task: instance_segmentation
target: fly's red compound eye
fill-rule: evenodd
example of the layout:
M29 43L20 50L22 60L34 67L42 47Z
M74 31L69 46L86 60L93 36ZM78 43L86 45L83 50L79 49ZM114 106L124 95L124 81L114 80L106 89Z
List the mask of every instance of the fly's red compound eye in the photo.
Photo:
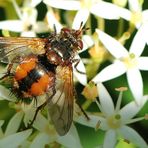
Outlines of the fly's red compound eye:
M77 44L78 42L78 47L81 49L83 49L83 44L82 40L78 40Z
M70 29L68 28L63 28L60 30L64 33L69 33L70 31Z

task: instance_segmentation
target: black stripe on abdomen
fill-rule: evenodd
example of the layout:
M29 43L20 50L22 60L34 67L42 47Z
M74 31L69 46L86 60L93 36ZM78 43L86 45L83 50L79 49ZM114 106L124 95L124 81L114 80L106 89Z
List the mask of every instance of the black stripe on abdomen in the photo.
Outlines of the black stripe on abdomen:
M28 92L28 89L30 89L33 83L37 82L41 77L41 74L40 74L38 69L36 68L32 69L27 75L27 76L18 82L19 86L19 90L21 91Z

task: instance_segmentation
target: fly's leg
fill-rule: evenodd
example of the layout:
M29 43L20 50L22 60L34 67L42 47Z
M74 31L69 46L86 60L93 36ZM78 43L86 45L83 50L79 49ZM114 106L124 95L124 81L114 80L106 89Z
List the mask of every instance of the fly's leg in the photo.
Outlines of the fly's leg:
M87 120L91 120L90 119L87 114L81 106L78 101L78 98L76 90L74 88L74 92L76 99L76 103L85 117L86 117Z
M78 102L76 102L84 116L85 116L87 120L91 120L90 119L87 114Z
M7 77L9 76L13 76L12 72L11 74L11 70L12 68L14 63L19 63L21 59L21 57L20 56L16 56L16 57L12 59L11 63L8 64L7 71L4 75L4 76L1 77L0 80L2 80Z
M11 70L13 66L13 63L10 63L8 66L7 71L4 76L1 77L0 80L2 80L6 78L7 77L12 75Z
M36 119L38 112L47 105L55 94L56 92L55 87L53 87L52 91L53 89L53 92L51 96L48 96L47 94L47 99L43 104L38 107L37 108L33 118L31 122L28 124L27 129L31 127Z
M79 70L78 69L77 67L80 61L79 59L75 59L71 62L75 62L75 63L74 67L78 73L82 74L86 74L86 73Z

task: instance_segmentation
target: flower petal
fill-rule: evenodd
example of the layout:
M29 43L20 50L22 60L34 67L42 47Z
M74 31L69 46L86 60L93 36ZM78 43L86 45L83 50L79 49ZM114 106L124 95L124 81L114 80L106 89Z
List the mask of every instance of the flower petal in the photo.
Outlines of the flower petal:
M103 148L115 148L115 143L116 145L117 138L116 134L114 130L108 130L105 135L103 146Z
M5 136L7 136L13 134L17 132L20 126L24 113L22 112L17 112L11 119L8 124L5 132Z
M84 26L89 16L89 12L88 9L80 9L77 13L74 19L72 27L74 29L79 29L80 27L81 22L83 22L82 26L83 25Z
M28 130L20 132L17 133L6 137L2 139L0 139L0 147L3 148L15 148L20 146L23 141L24 143L24 140L28 138L32 131L31 129Z
M80 139L78 135L77 131L74 125L72 123L72 125L69 132L64 136L58 136L57 141L58 142L64 146L66 147L73 148L82 148L80 141Z
M52 7L60 9L69 10L79 10L80 8L80 2L78 1L72 0L68 1L70 0L43 0L44 3Z
M106 67L93 78L92 81L96 82L95 83L107 81L115 78L125 73L126 72L126 68L124 64L122 62L118 61L116 61L116 62Z
M6 21L0 21L0 29L12 31L17 32L22 32L23 30L23 22L19 20L10 20L12 21L8 20Z
M28 9L24 9L26 8L22 9L23 13L22 18L23 26L24 24L26 28L28 25L33 25L33 27L36 22L38 13L37 9L29 7Z
M107 116L113 115L114 113L114 105L111 97L107 90L102 83L98 83L97 86L99 97L100 102L101 106L101 109L100 109L102 112L103 113Z
M36 33L41 33L50 31L49 30L49 28L45 22L39 21L35 23L37 24L34 25L34 28L33 28Z
M128 0L129 4L129 7L132 12L140 12L141 11L141 7L139 1L140 0Z
M36 33L33 31L25 31L21 33L21 37L36 37Z
M10 95L10 90L6 89L4 86L0 85L0 100L5 100L3 99L14 102L16 101L16 97L14 95Z
M129 103L120 110L120 112L121 118L125 125L126 123L127 122L131 119L141 110L143 106L146 102L148 98L147 96L143 96L145 97L141 98L141 104L139 105L134 101L133 101Z
M145 23L148 19L148 9L147 9L143 11L142 12L143 22Z
M83 49L80 51L78 52L80 53L84 51L92 46L93 46L94 42L92 38L90 37L92 36L87 35L83 35L82 37L83 45Z
M141 70L148 70L148 57L139 57L138 60L138 68Z
M146 143L140 135L133 129L127 126L122 126L124 127L120 128L120 134L122 134L124 138L130 141L140 148L147 148L147 144Z
M96 29L96 31L98 34L100 40L111 54L114 56L116 56L114 57L118 59L120 58L129 56L128 55L128 53L126 49L116 40L107 34L98 29Z
M133 40L129 50L130 53L134 53L135 56L140 56L142 53L144 49L146 43L145 40L145 35L144 37L145 30L145 26L144 26L140 27L140 28L137 32Z
M50 136L45 133L39 133L34 139L31 143L31 144L29 148L44 148L46 144L48 144L52 142L53 141L52 136Z
M140 69L132 68L134 69L129 69L127 72L127 78L130 89L134 97L134 98L138 104L140 104L142 96L143 96L143 83L141 74L139 70ZM135 83L136 81L136 85Z
M38 114L35 121L34 122L33 127L40 131L41 132L45 132L45 127L48 127L49 126L49 122L42 114L38 113Z
M97 124L100 123L99 128L99 129L106 130L108 129L108 125L107 124L106 119L105 119L102 117L94 115L87 114L90 119L91 120L87 120L85 116L79 116L76 120L77 123L84 125L88 127L97 128Z
M144 39L147 43L148 45L148 40L147 36L148 32L148 10L147 13L147 19L146 17L147 21L142 20L144 21L144 22L141 27L142 29L141 28L142 32L143 30L142 39L144 38Z
M130 21L132 16L131 10L130 12L129 10L124 8L118 7L119 11L118 9L118 12L121 18L126 19L124 20Z
M29 5L32 7L36 7L42 0L31 0L31 2L29 2Z
M96 4L92 6L91 11L92 13L100 17L107 19L118 19L123 16L120 15L123 14L124 14L124 18L126 14L127 15L128 12L128 18L129 16L129 11L126 10L128 9L121 8L116 5L115 5L111 3L101 1Z
M27 106L25 109L23 108L25 110L23 110L25 114L24 117L23 121L26 127L27 127L29 122L33 119L35 112L36 109L32 106L32 108L27 109ZM22 105L24 105L23 103Z
M54 25L56 28L56 30L58 34L61 30L62 26L55 17L53 13L50 11L48 11L47 14L47 19L49 27L53 30L54 30Z
M87 84L87 80L86 71L85 67L82 61L79 56L80 55L76 55L75 58L75 59L79 59L80 60L77 66L76 67L75 69L75 65L73 63L74 74L75 76L81 84L86 85ZM80 71L77 71L78 69ZM81 72L83 73L80 73ZM77 70L76 69L77 68Z

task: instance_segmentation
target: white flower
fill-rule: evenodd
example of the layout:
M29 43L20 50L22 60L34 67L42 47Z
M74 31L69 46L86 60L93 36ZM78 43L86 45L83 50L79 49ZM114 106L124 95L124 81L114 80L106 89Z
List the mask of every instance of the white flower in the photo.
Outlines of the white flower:
M139 0L128 0L129 4L129 7L131 11L131 13L130 11L131 15L130 19L132 23L134 23L137 28L139 28L141 25L142 24L148 21L148 9L144 10L142 10L142 2L141 4Z
M121 17L129 21L135 25L137 29L138 28L142 25L140 24L142 24L148 21L148 9L144 10L142 10L142 5L139 0L128 0L129 5L129 9L131 10L126 10L129 12L125 13L125 11L120 10Z
M23 115L23 113L21 112L19 112L17 113L13 116L9 122L5 131L4 133L2 129L1 130L1 126L2 126L4 122L1 119L0 122L0 148L15 148L23 145L23 143L30 135L32 131L31 129L20 132L17 132L20 126Z
M93 80L95 83L102 82L115 78L125 73L126 73L129 86L135 99L136 99L137 103L140 103L140 99L142 98L143 94L143 84L142 77L139 70L148 70L148 57L140 57L144 49L145 45L145 40L143 34L143 27L141 27L138 31L134 38L129 50L129 51L124 48L119 42L110 36L103 32L97 29L96 31L98 34L100 40L111 54L113 55L115 59L114 63L106 67L93 78Z
M43 147L47 144L49 144L53 142L56 142L64 146L65 147L74 148L78 147L76 148L80 148L82 147L80 141L78 134L74 125L72 125L70 131L64 136L59 136L56 132L54 128L49 122L46 118L39 113L36 120L35 121L33 125L35 129L36 128L39 132L40 131L38 135L36 136L32 142L32 145L31 143L30 148L39 148Z
M16 32L21 32L21 36L34 37L36 36L36 33L40 33L48 31L48 27L47 26L44 22L40 21L37 21L37 9L36 11L35 7L41 0L37 1L39 2L33 1L31 2L33 3L24 3L24 6L21 8L19 8L17 4L14 0L12 1L18 16L20 20L12 20L0 21L0 29L13 31Z
M97 84L97 85L99 96L99 103L96 99L96 102L100 110L103 115L99 116L95 115L89 115L90 119L90 121L88 121L83 117L81 116L77 121L77 122L82 124L88 126L98 129L98 128L104 130L102 131L106 131L103 146L105 148L114 148L117 142L118 138L122 138L128 140L128 141L133 143L140 148L147 148L147 144L146 143L143 139L135 130L128 126L126 125L128 124L136 122L144 119L144 117L140 117L138 118L132 119L142 108L145 103L146 103L148 96L145 96L140 99L142 100L140 105L137 105L135 101L133 101L129 103L122 108L120 110L120 107L122 99L123 88L119 88L120 94L115 107L114 105L111 97L104 86L100 83Z
M69 10L78 10L77 14L76 15L73 22L73 27L71 28L78 29L79 27L79 23L77 22L83 22L83 26L85 24L88 18L90 13L91 13L97 16L107 19L119 19L122 14L118 13L121 11L124 15L128 16L129 14L129 12L125 9L117 6L111 3L106 2L98 0L91 0L93 1L83 0L79 1L75 0L44 0L44 4L45 3L50 6L55 8Z

